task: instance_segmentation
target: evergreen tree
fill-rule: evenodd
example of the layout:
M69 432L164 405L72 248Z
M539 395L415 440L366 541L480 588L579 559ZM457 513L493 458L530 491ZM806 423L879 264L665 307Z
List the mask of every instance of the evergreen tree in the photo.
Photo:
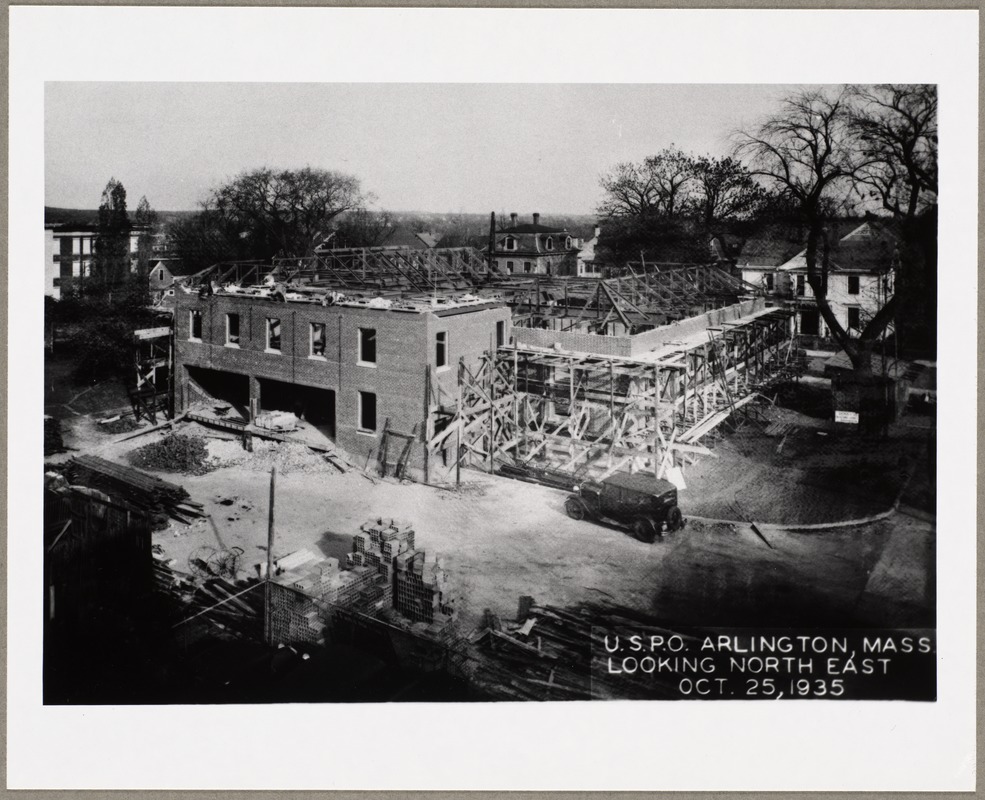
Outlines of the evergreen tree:
M148 277L149 271L149 264L153 249L154 234L158 219L157 213L151 206L146 196L142 196L135 211L135 222L139 229L138 242L138 261L137 274L142 280Z
M111 178L102 194L98 218L98 231L96 235L93 268L94 287L97 291L101 289L110 290L126 281L130 274L129 244L130 224L126 202L126 189L116 178Z

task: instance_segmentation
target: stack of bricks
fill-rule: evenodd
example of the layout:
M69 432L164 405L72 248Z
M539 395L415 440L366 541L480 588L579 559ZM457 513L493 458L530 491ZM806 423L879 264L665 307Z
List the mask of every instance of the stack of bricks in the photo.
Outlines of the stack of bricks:
M414 532L409 524L386 518L378 518L364 523L361 527L361 532L353 538L353 552L347 555L347 563L350 569L359 566L365 566L375 569L388 585L392 585L394 577L393 571L395 558L402 553L414 550Z
M358 609L364 613L390 615L395 611L396 622L424 634L440 637L451 630L455 610L447 600L447 577L439 562L427 562L425 551L415 549L415 536L411 525L386 518L377 518L364 523L353 539L353 552L347 554L345 568L341 570L337 559L321 557L309 551L299 551L279 560L290 567L278 575L275 581L280 591L275 594L274 621L278 642L320 641L333 608Z
M350 557L346 569L340 569L338 558L321 558L307 551L300 551L290 557L291 569L278 576L277 582L300 592L327 605L350 607L365 599L379 597L384 584L380 577L379 571L372 566L359 563L353 564Z
M447 590L447 576L439 562L427 562L425 551L412 551L398 555L395 562L396 571L395 580L394 608L400 613L418 622L443 626L451 622L454 613L452 606L444 601Z
M294 587L273 583L271 587L271 606L272 639L277 643L301 643L305 642L316 643L323 639L325 624L323 618L323 611L316 600Z
M333 572L322 584L321 600L334 606L351 607L362 600L367 599L379 593L375 591L381 584L377 572L370 567L362 566L357 566L350 569Z
M409 524L386 518L377 518L362 524L361 531L353 539L353 552L347 555L347 565L350 569L367 568L380 578L373 591L365 596L367 604L379 610L393 608L393 559L400 553L414 548L414 532Z
M453 620L453 608L444 599L447 589L447 578L439 563L427 562L425 551L416 549L414 532L410 525L386 518L378 518L364 523L353 541L353 552L346 557L350 568L362 566L373 568L386 583L388 590L377 607L389 607L413 621L414 625L432 628L431 634L443 629Z
M347 608L384 599L389 607L392 596L392 590L389 583L383 581L375 568L360 565L346 570L340 570L338 559L320 557L309 551L299 551L280 561L291 566L274 578L273 613L274 639L279 642L316 642L323 639L326 622L333 608Z

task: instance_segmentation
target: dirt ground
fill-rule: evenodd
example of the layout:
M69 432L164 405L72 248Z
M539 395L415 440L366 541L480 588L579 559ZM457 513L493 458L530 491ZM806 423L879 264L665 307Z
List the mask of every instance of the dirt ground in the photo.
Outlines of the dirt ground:
M784 524L814 524L859 520L890 510L908 480L927 465L929 441L927 428L902 424L893 426L887 438L867 438L836 424L777 408L776 420L792 425L788 432L774 436L764 435L761 426L748 425L718 441L713 448L714 458L703 458L686 470L687 489L680 495L683 512L710 518Z
M277 557L304 547L342 559L361 523L376 515L411 521L429 558L441 556L450 575L461 622L466 628L476 623L486 607L511 619L520 595L532 595L540 602L565 605L586 601L609 602L638 609L683 625L796 624L933 624L934 531L932 524L899 515L875 524L821 532L767 531L771 549L746 525L704 524L692 520L685 529L653 545L642 544L618 529L568 519L563 510L565 492L466 470L460 491L369 479L356 470L343 474L317 462L278 474L275 512ZM280 457L272 447L268 459L254 454L243 463L224 467L203 476L161 475L184 486L212 518L187 526L175 523L154 537L179 569L186 569L189 557L201 547L242 548L241 567L248 572L266 558L269 460ZM123 461L125 451L158 434L150 434L125 444L100 447L101 456Z
M787 524L857 518L889 509L902 487L908 469L926 446L926 430L902 427L876 449L870 444L809 424L789 433L778 453L780 438L745 431L715 444L719 459L705 458L685 472L689 487L679 496L684 515L736 520L738 524L703 523L692 518L685 529L651 545L640 543L619 529L569 519L562 510L566 493L465 469L459 491L369 478L355 469L343 475L305 448L262 445L250 456L234 441L211 439L209 452L227 464L203 476L160 475L183 486L211 517L189 526L175 524L153 537L179 569L186 570L189 556L201 547L242 548L241 568L248 572L266 558L269 466L278 461L275 556L305 548L343 558L362 522L376 515L410 521L430 559L441 556L450 575L462 626L471 628L487 608L512 619L521 594L561 606L588 601L621 604L682 625L934 625L935 532L933 522L900 513L871 524L820 531L767 530L765 544L743 520ZM154 432L118 445L94 420L109 414L61 411L67 445L124 463L128 452L162 435ZM45 408L78 407L79 398L65 397ZM182 433L204 432L196 425L181 425ZM119 405L111 395L103 398L112 409Z

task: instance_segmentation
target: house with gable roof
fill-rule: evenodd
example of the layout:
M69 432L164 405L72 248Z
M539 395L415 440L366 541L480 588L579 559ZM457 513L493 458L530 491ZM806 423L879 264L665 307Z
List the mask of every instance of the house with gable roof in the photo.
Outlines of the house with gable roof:
M827 300L835 316L851 336L858 336L869 321L893 296L895 277L899 261L899 235L891 222L871 218L863 222L835 223L828 227L831 244L827 285ZM760 288L777 303L796 310L796 333L826 339L831 335L819 313L813 291L807 279L806 251L803 245L806 233L790 226L769 226L746 242L736 264L745 281Z

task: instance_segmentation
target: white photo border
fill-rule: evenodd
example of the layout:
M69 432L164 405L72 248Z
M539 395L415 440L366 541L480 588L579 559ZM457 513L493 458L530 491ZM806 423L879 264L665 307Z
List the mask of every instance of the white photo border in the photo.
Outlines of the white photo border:
M10 7L9 244L8 377L8 599L7 776L9 788L77 789L788 790L973 790L975 777L976 420L977 348L978 11L882 10L601 10L93 7ZM940 103L940 271L959 288L942 295L939 347L938 631L938 702L658 702L118 707L45 707L41 702L42 270L44 135L45 81L102 81L626 83L937 83ZM387 732L429 731L400 740Z

